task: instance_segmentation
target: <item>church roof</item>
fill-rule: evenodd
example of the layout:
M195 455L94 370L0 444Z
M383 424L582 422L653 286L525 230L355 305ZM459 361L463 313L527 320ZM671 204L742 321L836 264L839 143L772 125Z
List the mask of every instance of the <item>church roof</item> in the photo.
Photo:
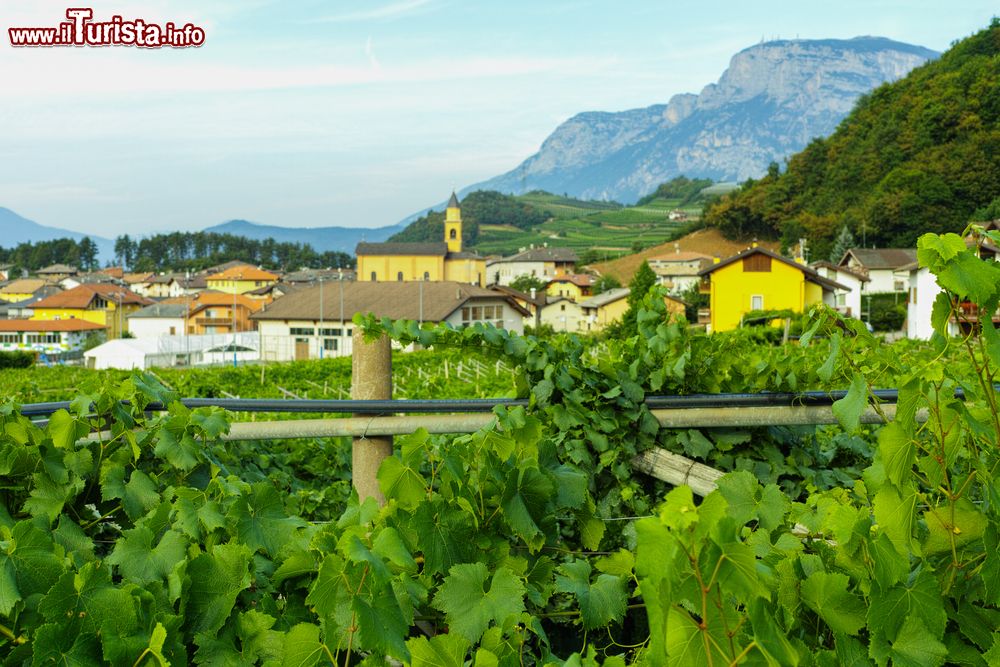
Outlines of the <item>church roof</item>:
M372 243L362 242L357 244L355 255L359 256L409 255L432 256L444 256L448 254L447 242L392 242Z
M459 208L460 206L459 201L457 197L455 192L453 191L447 205L448 208Z

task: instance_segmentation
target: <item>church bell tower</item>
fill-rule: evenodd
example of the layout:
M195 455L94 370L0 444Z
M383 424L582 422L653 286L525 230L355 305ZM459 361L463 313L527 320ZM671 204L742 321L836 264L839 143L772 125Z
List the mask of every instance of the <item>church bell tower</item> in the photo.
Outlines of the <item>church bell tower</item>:
M448 247L448 251L457 253L462 251L462 223L459 202L454 190L447 205L444 226L445 241Z

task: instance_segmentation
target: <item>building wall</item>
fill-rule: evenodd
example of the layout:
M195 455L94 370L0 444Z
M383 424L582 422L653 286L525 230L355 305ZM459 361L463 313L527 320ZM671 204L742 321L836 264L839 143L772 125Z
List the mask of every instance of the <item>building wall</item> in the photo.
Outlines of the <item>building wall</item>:
M468 308L482 308L491 307L500 309L500 320L489 319L490 322L502 320L503 328L518 334L523 334L523 314L515 309L504 299L483 299L471 300L451 314L445 321L456 327L462 327L475 321L487 321L484 319L467 321L464 316L463 309Z
M546 290L547 294L554 297L563 296L575 301L580 301L587 297L589 293L589 289L582 288L576 284L566 281L555 282L549 285Z
M566 272L557 270L555 262L529 261L523 262L496 262L488 267L488 282L500 285L510 285L513 281L522 276L531 276L547 281L552 279Z
M444 260L444 280L477 285L481 287L485 286L486 282L486 266L485 259L463 259L447 260Z
M931 322L933 303L941 289L936 282L935 276L926 268L909 272L908 285L908 296L906 326L907 338L922 340L929 340L934 332Z
M137 338L146 338L163 336L168 335L183 335L185 332L185 322L183 317L171 318L151 318L144 317L140 318L130 318L128 321L128 331Z
M208 289L215 290L231 294L235 293L240 294L269 285L273 284L277 281L271 280L249 280L229 279L223 280L206 280Z
M35 295L32 293L0 293L0 299L9 302L14 303L32 298Z
M260 334L261 358L267 361L292 361L298 358L315 359L321 358L321 346L325 346L322 352L322 357L349 356L352 350L352 334L354 326L352 321L324 320L322 328L324 335L320 335L319 320L259 320L258 329ZM297 341L304 341L304 347L296 345ZM302 333L302 330L311 330L312 334ZM292 330L299 330L294 335Z
M770 271L743 271L743 261L736 261L711 273L710 285L711 313L711 328L713 332L731 330L739 327L743 315L753 310L752 301L754 296L762 296L762 309L769 310L791 309L799 312L803 310L806 293L802 271L772 258Z
M551 304L547 304L541 311L541 324L551 326L556 332L577 332L586 330L583 310L577 302L562 300Z
M375 255L369 256L359 255L357 259L357 281L372 281L372 272L376 274L375 281L386 282L398 281L398 273L403 272L403 281L417 281L425 279L423 274L428 273L427 280L436 281L445 280L444 260L443 256L413 255Z
M107 327L108 335L110 339L121 337L121 330L127 330L127 315L144 307L136 304L123 304L119 313L117 304L109 300L106 309L43 308L35 308L32 320L61 320L78 319L99 324Z
M233 306L229 304L211 305L193 314L187 321L188 333L198 335L220 333L231 333L233 328ZM255 325L254 320L248 319L252 312L242 304L237 304L235 322L237 332L253 331Z
M0 351L30 351L48 354L59 354L82 349L86 336L94 332L0 332ZM39 342L31 342L29 336L40 336ZM56 337L57 341L46 340L52 335ZM16 341L10 339L17 337Z
M870 281L864 284L863 290L867 293L880 293L899 292L906 291L907 283L907 279L902 275L897 273L890 269L884 269L882 270L871 270L868 274ZM902 283L902 285L897 285L897 283Z

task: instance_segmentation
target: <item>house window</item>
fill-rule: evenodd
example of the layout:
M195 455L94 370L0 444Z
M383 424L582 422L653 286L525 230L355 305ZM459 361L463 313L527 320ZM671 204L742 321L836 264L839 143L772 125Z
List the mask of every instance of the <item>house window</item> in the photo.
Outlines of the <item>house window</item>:
M403 277L403 271L402 273L401 271L397 273L397 281L402 282L404 278Z
M313 336L315 332L314 328L308 327L291 327L289 330L289 335L294 336Z
M377 273L376 271L372 271L371 273L370 280L374 282L377 281Z
M905 290L904 282L900 280L895 280L894 283L894 291L900 292Z
M423 279L426 281L429 280L430 276L429 272L427 271L425 271L423 275Z
M0 344L17 344L21 342L21 333L6 333L4 334L0 334Z
M454 228L450 230L450 232L449 236L451 240L455 240L457 238L457 234L455 229Z
M467 306L462 308L462 326L468 326L479 322L492 324L499 328L503 328L504 324L503 317L503 305L486 305L484 306Z
M337 328L325 328L319 330L319 336L341 336L341 329Z
M337 339L323 338L323 346L324 350L329 351L338 351L338 343Z
M170 326L169 329L169 335L175 335L176 333L176 327L174 326Z
M743 272L771 272L771 257L767 255L759 253L754 254L743 258Z
M565 304L562 304L560 308L561 311L565 311Z
M836 300L837 306L842 307L846 305L846 294L841 293L836 295Z
M61 342L61 336L57 333L45 333L33 334L29 333L26 338L27 338L26 342L30 345L35 344L55 344Z
M751 295L751 310L763 310L764 306L764 300L762 295Z

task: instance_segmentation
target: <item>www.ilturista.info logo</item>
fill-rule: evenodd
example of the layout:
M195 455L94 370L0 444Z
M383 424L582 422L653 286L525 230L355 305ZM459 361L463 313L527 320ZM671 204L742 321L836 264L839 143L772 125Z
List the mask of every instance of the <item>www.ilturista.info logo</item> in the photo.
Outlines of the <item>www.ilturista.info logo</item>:
M56 27L33 27L7 28L12 47L94 46L135 46L149 48L173 48L200 47L205 41L205 30L190 23L178 27L172 21L161 25L140 19L125 20L119 15L112 16L109 21L93 21L93 10L89 8L70 8L65 11L67 20Z

